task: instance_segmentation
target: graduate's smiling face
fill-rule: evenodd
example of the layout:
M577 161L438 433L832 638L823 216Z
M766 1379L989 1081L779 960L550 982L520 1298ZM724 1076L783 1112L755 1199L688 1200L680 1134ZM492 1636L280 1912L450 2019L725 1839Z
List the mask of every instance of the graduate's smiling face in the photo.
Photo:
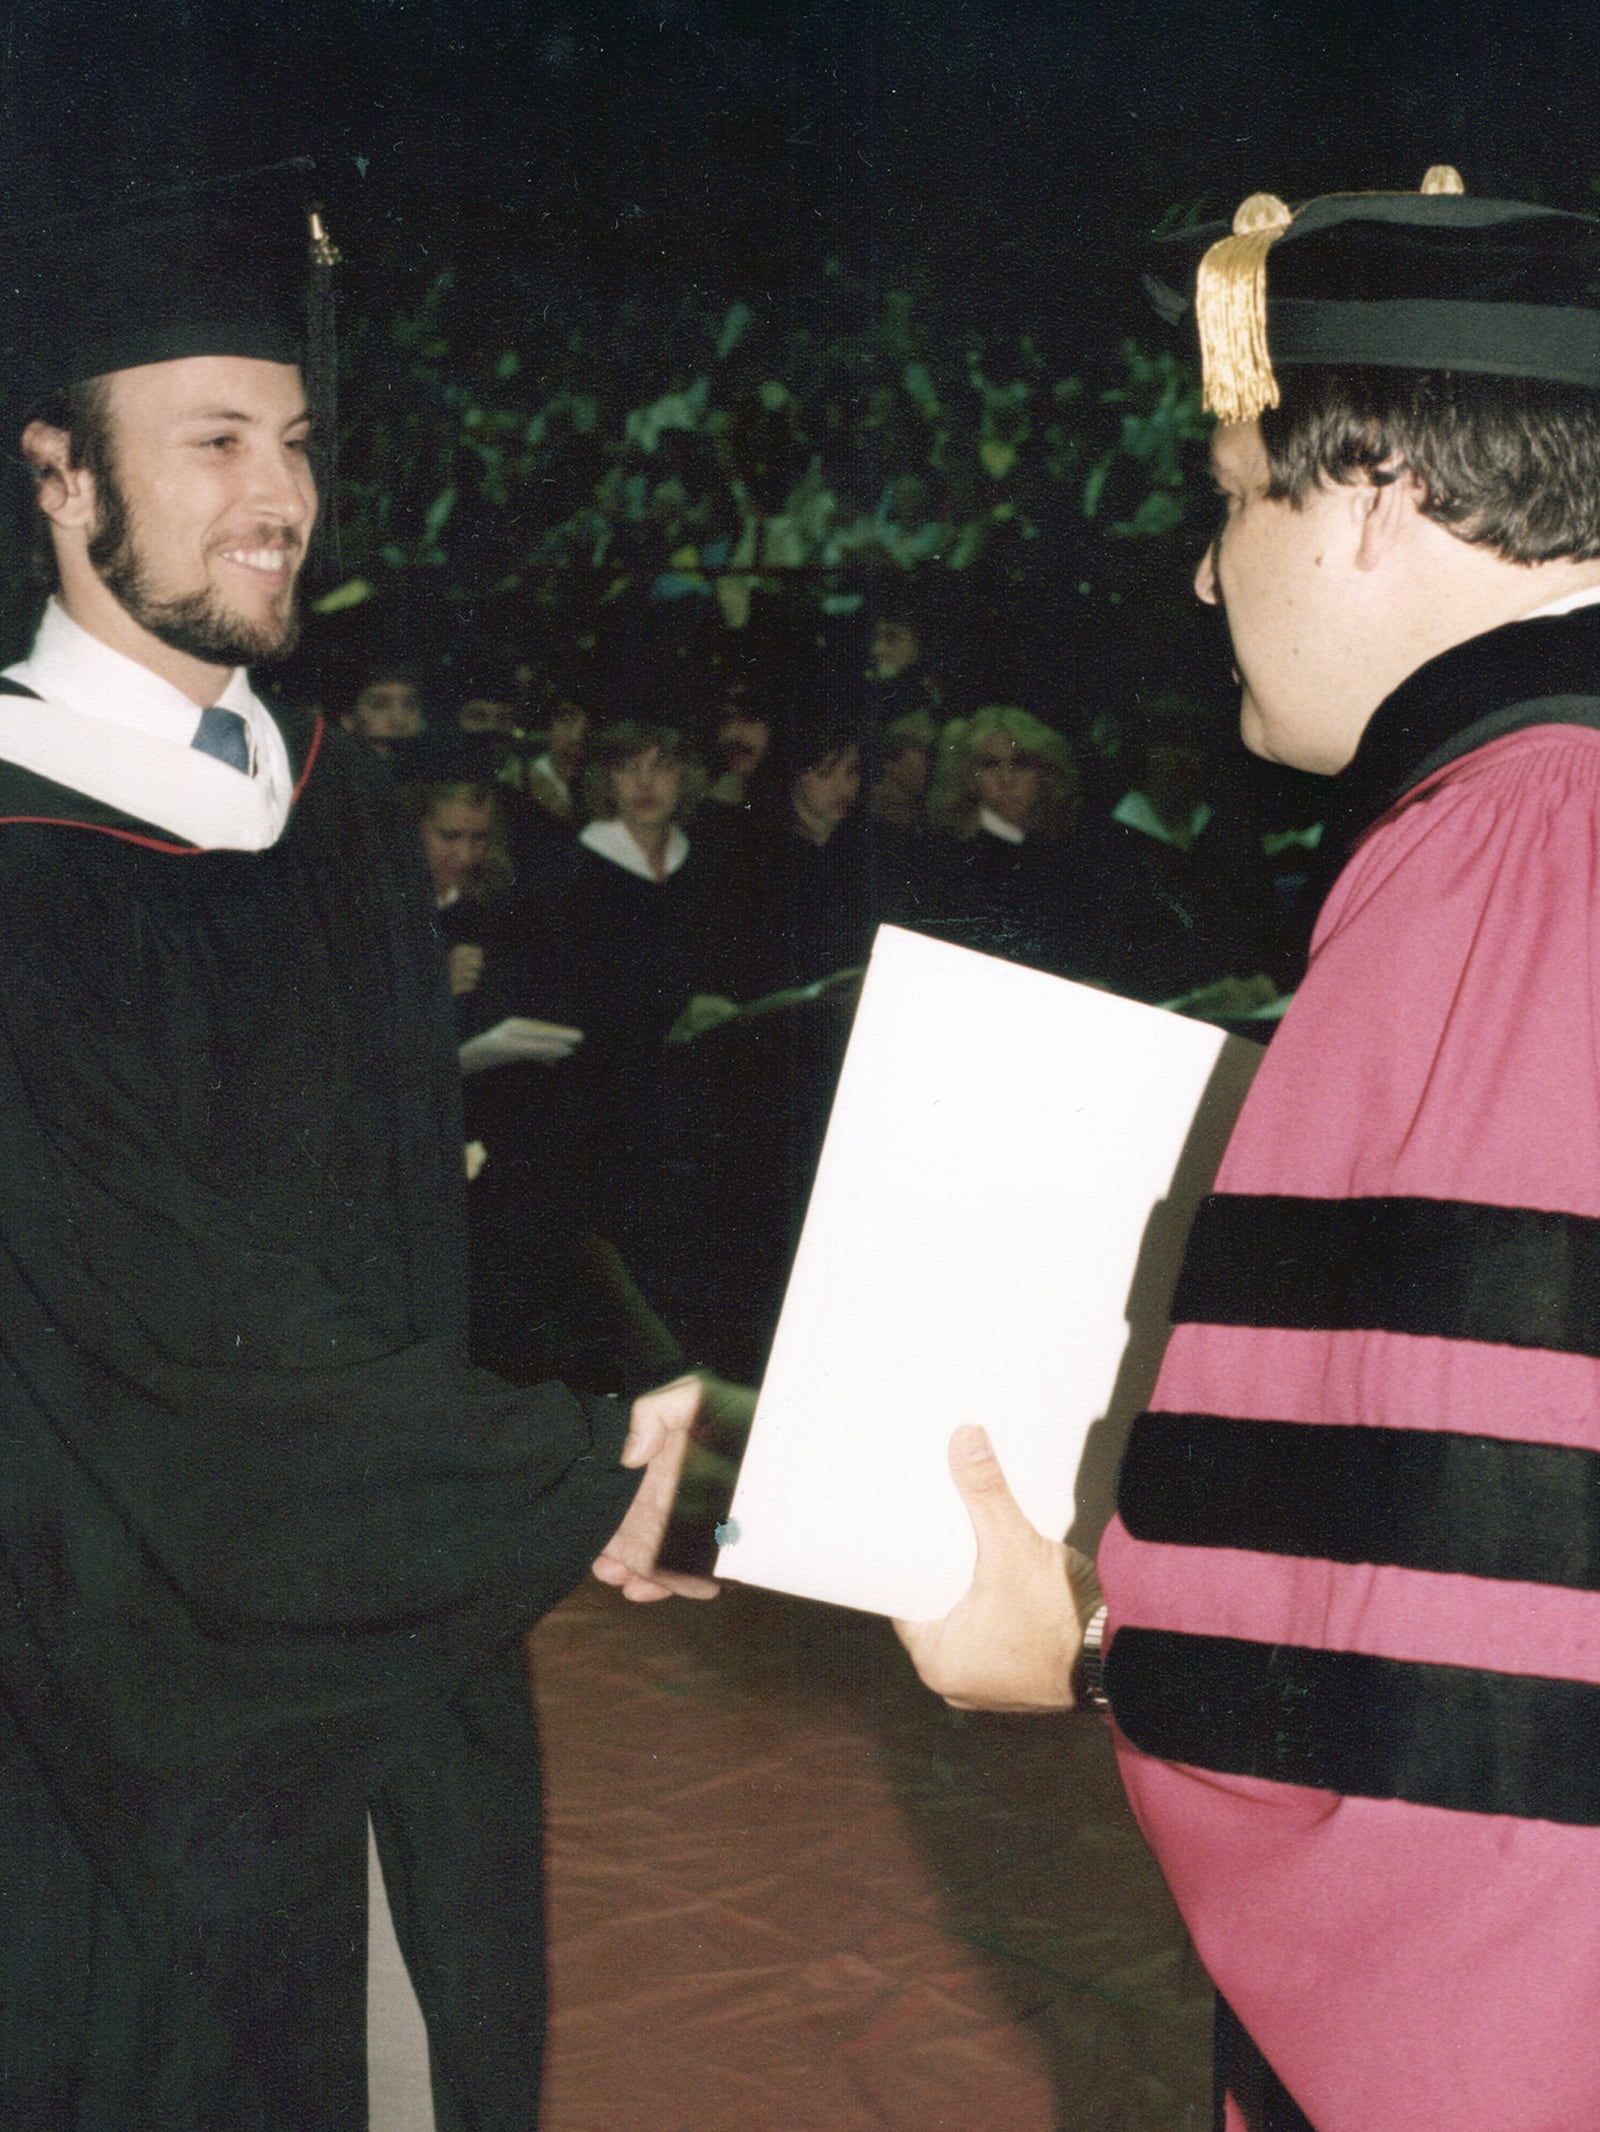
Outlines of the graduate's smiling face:
M139 629L193 660L229 667L284 654L297 636L295 587L318 508L308 451L309 415L296 367L252 358L203 355L116 372L105 379L110 479L102 478L88 529L87 559L101 582Z

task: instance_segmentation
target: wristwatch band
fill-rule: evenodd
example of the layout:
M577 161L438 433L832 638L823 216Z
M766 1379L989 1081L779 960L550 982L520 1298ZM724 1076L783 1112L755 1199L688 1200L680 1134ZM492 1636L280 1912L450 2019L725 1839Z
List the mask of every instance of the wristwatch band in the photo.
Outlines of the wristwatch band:
M1082 1646L1075 1673L1075 1702L1078 1707L1104 1714L1111 1708L1103 1687L1103 1648L1108 1607L1102 1603L1091 1616L1085 1627Z

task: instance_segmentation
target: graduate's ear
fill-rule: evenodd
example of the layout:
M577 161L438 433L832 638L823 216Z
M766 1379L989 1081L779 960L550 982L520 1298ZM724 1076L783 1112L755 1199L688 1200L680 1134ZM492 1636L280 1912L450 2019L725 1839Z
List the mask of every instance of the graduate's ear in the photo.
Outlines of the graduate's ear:
M34 476L39 507L54 526L62 529L91 527L97 518L98 502L94 477L86 466L73 463L70 432L36 418L27 424L20 440L24 458Z
M1374 469L1365 481L1355 485L1361 520L1356 558L1357 567L1364 570L1378 569L1395 550L1407 526L1420 512L1426 496L1424 486L1412 469L1397 461Z

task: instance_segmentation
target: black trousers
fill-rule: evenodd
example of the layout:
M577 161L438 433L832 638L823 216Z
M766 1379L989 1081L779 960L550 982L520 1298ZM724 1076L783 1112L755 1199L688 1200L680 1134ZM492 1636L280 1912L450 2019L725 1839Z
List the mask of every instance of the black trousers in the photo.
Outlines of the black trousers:
M1225 2097L1231 2093L1251 2132L1315 2132L1315 2128L1293 2100L1229 2006L1219 1995L1216 2010L1214 2061L1214 2109L1213 2132L1223 2132Z

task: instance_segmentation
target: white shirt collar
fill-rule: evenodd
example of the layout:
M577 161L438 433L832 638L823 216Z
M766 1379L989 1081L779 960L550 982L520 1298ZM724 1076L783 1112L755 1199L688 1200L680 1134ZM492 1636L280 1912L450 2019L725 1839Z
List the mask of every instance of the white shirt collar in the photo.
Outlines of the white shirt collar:
M580 833L579 842L592 852L655 884L658 878L648 857L619 819L593 821ZM669 830L665 858L665 875L670 876L680 868L688 856L689 842L683 831L675 824Z
M25 698L0 696L0 760L9 761L205 848L265 849L281 836L293 795L287 748L275 721L253 692L246 670L236 667L216 702L244 718L251 747L251 771L245 775L191 748L201 709L160 676L81 628L54 599L49 601L28 658L7 669L5 675L44 699L45 713Z
M1522 619L1545 618L1569 613L1589 605L1600 603L1600 584L1585 587L1576 592L1558 598L1533 611Z

